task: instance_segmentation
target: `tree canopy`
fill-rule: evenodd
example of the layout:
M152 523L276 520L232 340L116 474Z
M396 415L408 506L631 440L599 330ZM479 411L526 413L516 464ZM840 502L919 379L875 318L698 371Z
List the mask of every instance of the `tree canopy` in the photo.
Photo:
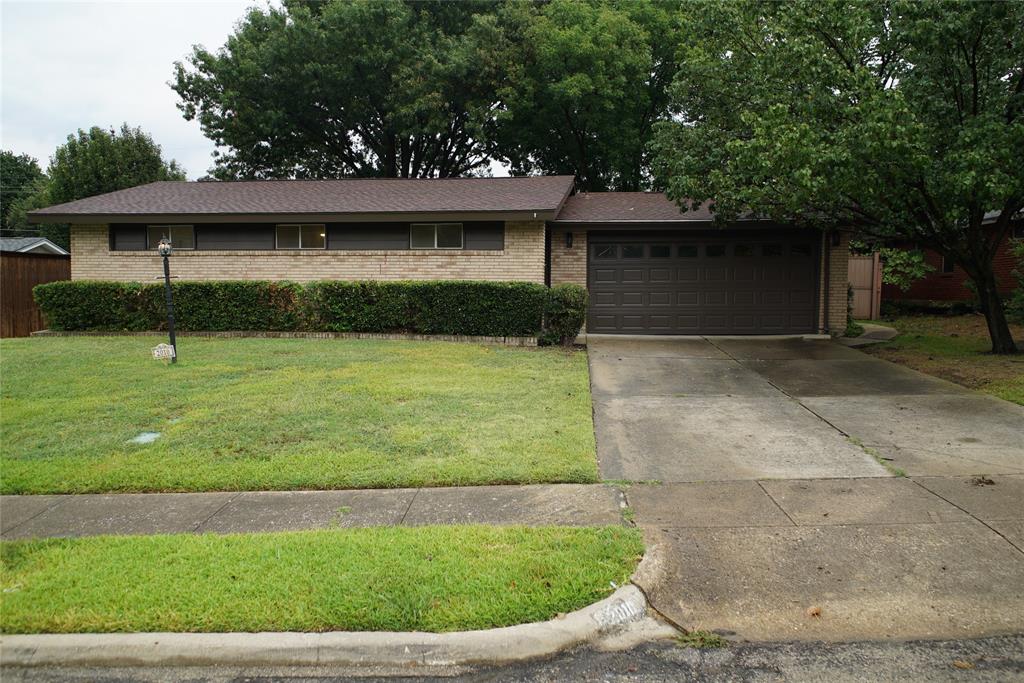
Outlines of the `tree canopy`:
M4 150L0 152L0 230L4 236L15 236L9 233L8 217L13 204L19 200L35 192L38 181L43 180L45 176L36 159L26 154L17 155L13 151Z
M510 163L513 173L545 172L576 175L580 190L641 190L650 185L648 148L654 123L669 116L667 88L677 70L675 52L682 16L678 3L650 1L554 0L541 6L513 2L503 14L503 22L513 39L515 67L500 95L504 106L499 116L498 154Z
M80 129L74 134L68 136L66 143L58 147L51 158L46 174L36 177L29 188L10 205L7 227L15 234L39 234L66 248L70 246L67 225L47 224L36 226L28 224L26 213L31 210L161 180L185 180L185 174L176 161L164 161L160 147L146 132L123 124L119 131L93 127L87 131Z
M367 0L356 2L323 2L286 0L281 8L251 9L224 46L214 53L197 46L187 64L177 63L173 87L183 100L179 106L186 119L197 119L205 135L225 150L214 157L217 177L283 178L290 177L327 178L349 176L430 177L481 173L489 165L496 92L505 71L498 58L503 40L488 2L428 3Z
M76 134L69 135L65 144L57 148L48 166L49 186L49 199L51 203L61 203L161 180L184 180L186 175L176 161L164 161L160 146L154 142L150 135L125 123L118 132L94 126L87 131L79 129Z
M285 0L282 6L250 10L226 43L214 52L198 46L185 63L177 63L173 87L182 99L179 107L186 119L198 121L205 135L218 145L213 174L220 178L329 178L349 176L434 177L487 174L493 161L509 163L514 173L576 173L583 189L638 189L650 182L648 144L655 122L668 114L667 88L675 71L675 34L680 20L679 4L661 1L599 0L417 2L413 0Z
M996 248L1009 234L1011 219L1024 205L1024 3L1000 3L809 1L710 3L692 7L681 46L681 68L670 94L683 114L678 121L661 123L655 136L656 174L671 196L689 208L709 202L722 221L747 213L827 228L853 228L865 238L884 242L902 239L935 249L962 267L975 285L996 353L1015 351L991 267Z

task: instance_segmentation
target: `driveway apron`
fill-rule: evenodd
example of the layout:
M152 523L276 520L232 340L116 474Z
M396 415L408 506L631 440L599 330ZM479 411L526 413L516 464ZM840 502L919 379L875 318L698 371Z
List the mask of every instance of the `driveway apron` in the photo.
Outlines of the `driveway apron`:
M592 336L588 339L599 461L604 477L634 481L624 490L652 553L661 559L637 579L657 610L683 628L715 630L738 640L847 640L889 638L970 637L1024 631L1024 409L825 341L701 338L630 339Z

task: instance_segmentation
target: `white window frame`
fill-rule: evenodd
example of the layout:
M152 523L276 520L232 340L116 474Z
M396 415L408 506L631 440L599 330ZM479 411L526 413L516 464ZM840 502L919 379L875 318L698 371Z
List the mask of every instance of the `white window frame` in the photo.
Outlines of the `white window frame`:
M460 222L444 222L442 223L410 223L409 232L409 244L411 250L465 250L465 244L464 224ZM456 247L441 247L437 246L438 226L458 226L460 237L460 244ZM432 227L434 238L432 247L413 246L412 239L412 232L415 227Z
M165 230L168 237L174 250L195 250L196 246L196 238L194 224L147 224L146 229L146 236L147 250L157 250L158 244L150 244L150 240L149 233L151 228L159 228ZM192 231L192 247L180 247L174 244L173 231L176 228L180 229L187 228Z
M299 243L298 250L323 250L327 248L326 228L326 224L298 223L289 223L287 224L275 224L275 250L281 249L284 250L293 250L297 247L280 247L278 243L279 236L278 233L280 227L298 227ZM320 227L324 234L323 245L314 247L305 247L302 243L302 228L311 226Z

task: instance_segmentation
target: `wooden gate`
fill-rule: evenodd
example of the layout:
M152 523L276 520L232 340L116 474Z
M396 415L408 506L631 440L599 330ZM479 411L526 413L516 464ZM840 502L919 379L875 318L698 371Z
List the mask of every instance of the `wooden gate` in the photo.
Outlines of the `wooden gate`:
M41 312L33 300L32 289L35 285L54 281L70 279L70 257L61 255L11 252L1 252L0 257L0 337L28 337L32 332L45 328Z
M853 318L861 320L873 320L879 318L879 314L881 294L882 275L880 258L878 252L870 255L850 255L849 260L849 282L853 292Z

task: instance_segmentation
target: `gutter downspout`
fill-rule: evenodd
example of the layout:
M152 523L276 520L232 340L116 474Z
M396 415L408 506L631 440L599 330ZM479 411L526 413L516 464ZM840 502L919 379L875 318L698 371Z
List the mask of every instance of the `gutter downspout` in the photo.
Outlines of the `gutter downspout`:
M831 231L823 232L823 246L825 250L824 256L823 315L822 328L824 333L831 335L830 322L830 284L831 254Z

